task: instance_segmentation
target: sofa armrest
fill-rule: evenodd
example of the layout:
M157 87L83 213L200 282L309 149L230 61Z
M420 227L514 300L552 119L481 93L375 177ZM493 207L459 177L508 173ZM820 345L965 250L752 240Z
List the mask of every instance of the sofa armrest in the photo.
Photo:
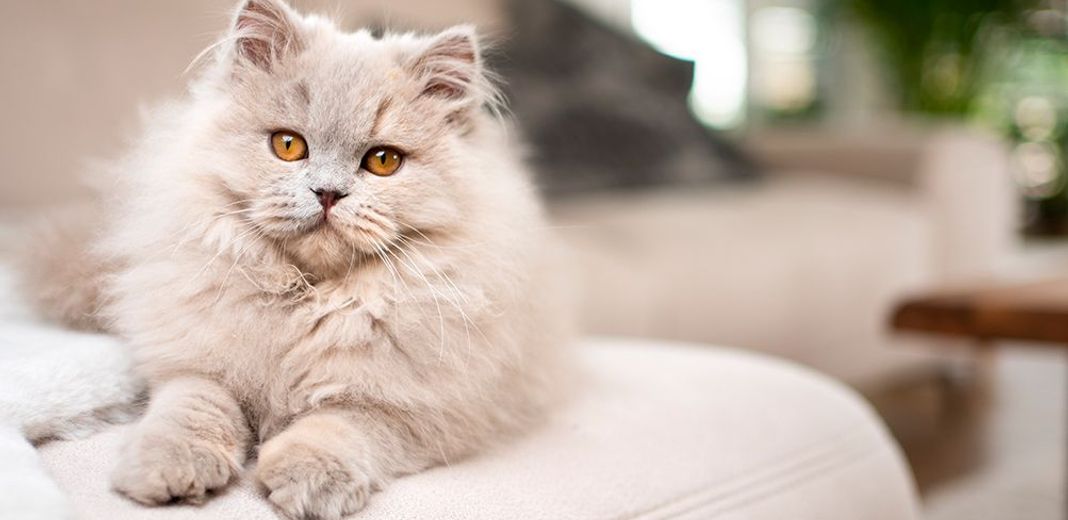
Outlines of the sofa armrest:
M776 175L814 175L846 177L904 191L912 195L929 218L935 267L939 276L947 280L985 275L1001 265L1016 243L1019 197L1012 180L1009 148L1005 142L995 136L962 127L927 128L904 125L891 125L860 130L812 128L757 132L746 137L745 146L760 165Z
M923 204L931 219L934 236L933 244L937 267L946 280L986 275L1004 263L1007 255L1017 246L1020 196L1013 183L1010 151L1006 143L995 136L957 129L940 131L932 135L924 144L918 166L916 183Z
M879 181L898 186L914 186L922 155L923 141L915 132L902 131L900 128L858 131L808 126L796 128L756 131L744 137L743 147L762 169L775 175L800 175L845 176L859 179Z

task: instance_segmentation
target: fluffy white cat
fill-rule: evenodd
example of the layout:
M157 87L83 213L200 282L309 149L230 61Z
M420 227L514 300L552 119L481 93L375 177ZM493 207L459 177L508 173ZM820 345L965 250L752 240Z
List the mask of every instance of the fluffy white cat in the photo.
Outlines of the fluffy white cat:
M487 109L497 102L473 29L460 26L432 36L343 33L324 18L299 15L279 0L243 0L228 35L211 50L211 61L182 100L155 112L145 136L116 168L100 214L49 238L42 236L31 260L29 287L45 312L72 325L115 332L133 345L136 370L151 386L151 403L119 459L112 483L117 490L146 505L201 500L233 480L259 445L255 476L275 505L291 517L333 519L361 509L371 493L395 477L462 457L534 421L552 396L566 332L546 228L536 193L500 118Z

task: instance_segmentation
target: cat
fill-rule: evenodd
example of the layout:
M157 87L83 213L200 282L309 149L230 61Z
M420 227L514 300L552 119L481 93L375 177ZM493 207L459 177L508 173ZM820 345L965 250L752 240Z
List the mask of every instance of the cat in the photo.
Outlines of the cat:
M213 47L185 97L151 113L145 134L112 169L116 179L106 184L100 215L37 241L26 283L43 312L75 326L118 334L131 345L136 371L151 387L148 407L123 448L112 477L112 488L145 505L202 501L237 478L248 459L256 453L254 478L273 505L288 517L334 519L364 508L371 494L397 477L462 458L535 423L559 393L569 327L544 211L499 103L477 34L471 26L454 27L433 35L345 33L324 17L299 14L281 0L244 0L237 6L228 34Z

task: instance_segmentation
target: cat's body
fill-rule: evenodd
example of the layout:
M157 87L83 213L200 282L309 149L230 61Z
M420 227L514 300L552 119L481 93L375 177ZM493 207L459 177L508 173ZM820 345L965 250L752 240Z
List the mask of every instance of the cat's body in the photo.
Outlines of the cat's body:
M193 86L189 99L161 110L135 151L116 168L119 177L107 192L106 225L95 229L87 250L76 239L50 244L47 255L99 266L75 282L81 271L54 261L42 263L30 285L53 314L118 333L131 343L139 372L153 388L149 408L120 458L113 482L116 489L145 504L199 499L232 480L259 443L256 477L278 508L294 517L335 518L363 507L368 494L394 477L459 458L530 422L549 400L564 329L541 210L531 184L500 122L482 109L490 97L473 32L458 28L427 39L408 35L375 39L367 33L342 34L321 18L301 18L276 0L245 0L215 64ZM365 150L384 144L405 151L397 173L379 177L360 167ZM288 162L272 154L270 142L281 128L299 133L309 149L304 158Z

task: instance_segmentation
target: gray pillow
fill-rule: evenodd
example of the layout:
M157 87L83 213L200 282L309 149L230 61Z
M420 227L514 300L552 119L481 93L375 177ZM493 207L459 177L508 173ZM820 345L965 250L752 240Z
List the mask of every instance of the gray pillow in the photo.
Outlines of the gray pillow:
M513 31L500 49L490 56L491 65L503 75L505 94L527 140L533 145L533 160L542 189L553 195L609 189L697 183L753 178L754 170L739 149L698 122L689 112L686 100L693 74L693 64L662 55L632 36L612 29L571 6L552 0L513 0L507 3Z

